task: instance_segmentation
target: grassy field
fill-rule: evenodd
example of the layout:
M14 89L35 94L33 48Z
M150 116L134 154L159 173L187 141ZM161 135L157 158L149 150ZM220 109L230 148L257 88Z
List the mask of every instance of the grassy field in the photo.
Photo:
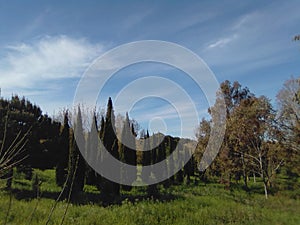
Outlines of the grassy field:
M65 202L58 202L51 217L49 217L50 212L61 189L55 185L54 176L54 171L49 170L45 171L36 171L43 182L41 186L41 198L35 198L31 190L31 181L27 181L20 176L16 178L13 187L13 195L3 190L0 193L0 220L2 225L7 217L7 224L45 224L49 218L49 224L61 224L66 208L69 207L62 224L100 224L107 225L111 224L146 225L164 224L163 225L185 224L189 225L196 224L276 224L300 225L300 208L299 193L291 192L278 192L265 200L262 190L259 187L260 183L253 184L252 192L247 193L238 187L232 189L231 191L225 190L223 186L218 184L212 184L186 185L174 186L166 190L161 187L160 191L161 195L161 200L146 199L146 193L144 188L135 188L131 193L123 193L117 204L103 207L98 199L98 193L94 187L86 186L86 193L81 198L81 204L68 204ZM10 205L11 207L7 216L7 212Z

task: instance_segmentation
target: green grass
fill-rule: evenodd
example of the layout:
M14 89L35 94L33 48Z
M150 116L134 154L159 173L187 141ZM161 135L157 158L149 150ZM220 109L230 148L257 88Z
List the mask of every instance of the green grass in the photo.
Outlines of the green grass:
M79 205L70 204L64 223L65 224L96 224L111 225L109 224L148 225L162 224L164 225L185 224L189 225L198 224L281 224L296 225L300 224L300 201L292 198L290 194L285 194L285 192L279 192L265 200L263 194L255 192L247 193L239 188L235 188L231 191L225 190L223 186L218 184L200 184L197 186L190 186L184 185L178 186L174 186L166 190L161 187L161 195L164 201L144 199L145 191L143 188L135 188L131 193L123 193L123 196L128 197L130 200L123 199L121 204L104 207L99 205L101 202L94 201ZM38 200L31 197L19 201L16 192L12 198L11 209L8 216L8 224L45 224L51 209L54 203L54 198L58 193L60 188L55 186L54 175L54 171L49 170L47 171L37 171L42 181L42 198ZM4 221L9 204L10 196L6 191L0 191L0 221ZM65 202L59 202L52 216L49 224L60 224L62 218L67 205ZM14 188L21 190L21 187L29 192L31 183L19 177L14 184ZM90 186L86 186L85 190L90 194L98 195L96 189Z

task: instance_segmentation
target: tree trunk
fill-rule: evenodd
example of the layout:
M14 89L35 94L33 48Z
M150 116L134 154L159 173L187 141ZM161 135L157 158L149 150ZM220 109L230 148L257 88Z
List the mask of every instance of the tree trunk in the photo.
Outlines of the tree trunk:
M244 187L244 188L247 192L249 189L247 179L248 178L246 174L244 173L243 173Z
M10 169L9 170L7 174L6 188L7 190L11 190L13 178L13 169L12 168Z
M264 179L263 181L264 187L265 198L268 199L268 192L267 187L267 183Z
M262 153L259 153L259 157L260 169L261 176L264 186L264 188L265 198L268 199L268 189L267 182L266 178L264 174L263 164L263 160L261 154Z
M244 184L244 188L247 192L249 190L247 180L248 176L247 178L246 167L244 158L244 154L242 152L241 157L243 169L243 176Z

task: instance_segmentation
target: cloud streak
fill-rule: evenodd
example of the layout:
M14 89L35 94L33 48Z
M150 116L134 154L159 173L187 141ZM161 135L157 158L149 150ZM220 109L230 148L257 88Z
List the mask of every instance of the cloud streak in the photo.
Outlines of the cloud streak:
M295 12L297 8L294 3L290 3L286 4L282 4L279 8L277 4L271 4L266 8L260 8L249 12L234 19L225 27L221 38L212 37L212 41L207 42L202 49L203 58L207 61L209 65L219 67L228 73L245 73L248 71L270 66L276 64L284 62L288 59L287 54L289 50L293 47L291 42L292 32L299 24L300 14ZM290 11L290 14L285 13Z
M230 37L228 37L220 39L213 43L208 46L207 48L210 49L218 47L223 47L225 46L237 38L238 36L239 35L235 34Z

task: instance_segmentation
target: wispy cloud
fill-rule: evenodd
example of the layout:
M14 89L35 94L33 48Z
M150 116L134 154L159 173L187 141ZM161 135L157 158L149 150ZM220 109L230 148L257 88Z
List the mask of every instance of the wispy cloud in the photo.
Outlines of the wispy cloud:
M235 34L234 35L220 39L215 42L211 44L209 44L207 48L210 49L218 47L221 47L219 48L223 47L231 42L237 38L239 37L237 36L239 35Z
M0 84L7 89L16 88L28 88L35 87L39 83L51 80L80 77L82 73L89 63L99 54L103 51L102 46L92 44L84 39L74 39L67 36L63 36L51 37L47 36L32 43L20 43L7 46L5 50L6 52L0 59Z
M256 9L255 11L249 12L236 18L226 28L225 26L223 37L214 39L206 44L202 50L203 58L207 61L210 66L216 66L231 74L244 72L244 74L248 71L270 66L276 64L284 62L288 60L287 53L292 46L291 39L293 31L299 24L300 14L295 12L296 8L294 3L288 4L283 4L279 8L277 4L271 4L266 8ZM290 14L285 13L290 11Z

